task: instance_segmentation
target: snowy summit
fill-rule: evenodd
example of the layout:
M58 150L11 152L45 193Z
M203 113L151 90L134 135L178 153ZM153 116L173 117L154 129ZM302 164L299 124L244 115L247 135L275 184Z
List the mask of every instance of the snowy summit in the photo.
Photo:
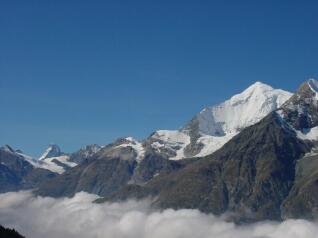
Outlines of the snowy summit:
M279 89L275 89L268 85L260 82L256 82L242 92L232 97L224 102L217 105L205 108L199 113L187 124L181 130L175 131L157 131L152 137L159 141L154 145L158 147L158 143L170 149L176 148L175 153L170 159L180 159L195 156L205 156L212 153L223 146L224 144L246 127L255 124L271 112L278 108L291 97L292 93Z

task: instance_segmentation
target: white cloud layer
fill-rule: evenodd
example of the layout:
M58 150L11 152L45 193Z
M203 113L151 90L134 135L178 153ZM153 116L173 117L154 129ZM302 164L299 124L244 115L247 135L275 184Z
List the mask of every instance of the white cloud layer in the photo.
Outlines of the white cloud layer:
M257 223L249 226L237 226L212 215L203 214L195 210L180 210L176 211L168 209L161 212L150 210L148 201L139 202L131 201L123 203L103 204L93 204L92 202L97 196L84 193L79 193L73 198L54 199L50 198L35 198L28 192L11 193L0 194L0 224L17 229L17 230L28 238L71 238L75 237L80 238L318 238L318 224L313 222L302 220L288 220L280 223L268 222Z

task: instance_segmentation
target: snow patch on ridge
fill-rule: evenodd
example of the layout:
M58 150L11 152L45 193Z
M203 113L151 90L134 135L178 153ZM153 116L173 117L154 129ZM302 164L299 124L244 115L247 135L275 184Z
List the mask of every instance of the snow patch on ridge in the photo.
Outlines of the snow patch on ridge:
M198 139L197 143L202 143L204 146L200 153L195 156L200 157L206 156L213 153L214 152L219 149L227 142L234 137L237 133L229 133L227 134L219 137L206 135L203 136Z
M318 81L317 81L314 79L309 79L308 81L308 85L311 89L313 92L317 93L318 91Z
M309 79L307 83L310 88L315 94L315 99L318 100L318 81L317 81L314 79Z
M177 160L185 158L184 151L185 147L190 144L190 136L180 131L176 130L157 130L152 136L152 138L158 140L152 144L152 147L158 149L158 148L165 147L174 151L175 151L176 155L168 159L172 160Z
M21 156L34 167L38 167L36 168L40 167L39 161L36 159L32 158L32 157L19 152L16 152L17 154Z
M40 165L40 167L51 171L57 173L61 174L65 172L65 168L61 165L58 164L54 161L57 161L62 164L68 167L74 167L78 164L73 162L67 161L69 160L69 156L68 155L64 155L62 156L46 158L44 162L43 161L39 161Z
M136 160L138 164L144 157L145 155L145 150L142 144L143 143L141 143L133 138L134 137L126 137L125 140L129 143L124 143L117 146L116 148L121 147L130 147L135 150L135 151L137 154Z
M40 168L49 170L52 172L56 173L61 174L65 172L65 167L73 167L77 165L76 163L68 161L70 156L66 155L62 155L62 156L46 158L43 160L36 159L21 152L11 150L10 153L12 153L16 154L20 156L26 161L31 164L34 168ZM58 163L55 162L58 161Z
M298 138L303 140L307 140L316 141L318 140L318 126L308 129L303 129L302 131L296 130L295 129Z

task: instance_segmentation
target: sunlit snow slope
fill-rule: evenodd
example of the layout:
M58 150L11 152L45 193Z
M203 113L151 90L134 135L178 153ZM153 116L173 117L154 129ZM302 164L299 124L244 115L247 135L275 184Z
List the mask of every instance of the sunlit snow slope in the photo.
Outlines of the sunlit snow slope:
M278 89L274 89L270 86L260 82L256 82L241 93L235 95L228 100L218 105L205 108L199 113L185 126L180 130L171 131L165 130L158 131L151 136L155 141L152 146L159 148L166 147L176 152L170 159L180 159L195 156L204 156L212 153L221 147L241 130L246 127L255 124L263 118L269 113L275 110L291 97L292 93Z

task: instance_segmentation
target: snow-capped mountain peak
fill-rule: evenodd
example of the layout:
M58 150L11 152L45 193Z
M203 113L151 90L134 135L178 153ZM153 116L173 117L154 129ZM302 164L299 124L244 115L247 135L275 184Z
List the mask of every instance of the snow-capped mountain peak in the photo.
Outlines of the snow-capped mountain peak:
M77 163L70 161L70 157L68 154L62 153L59 146L55 144L50 144L49 146L42 155L37 161L37 163L38 164L34 165L60 174L64 172L66 167L67 168L73 167L77 165Z
M54 144L50 144L49 146L42 155L39 159L40 160L44 160L48 158L60 156L62 154L60 149L58 145Z
M293 94L279 89L274 89L270 86L260 82L256 82L241 93L235 95L228 100L218 105L206 108L196 115L190 123L185 126L184 130L193 130L193 122L197 124L198 132L202 135L223 136L229 133L235 133L248 126L256 123L270 112L281 106Z
M204 156L212 153L221 147L234 136L240 132L245 127L255 124L271 112L278 108L293 95L291 93L280 89L274 89L270 86L260 82L256 82L240 93L233 96L224 102L217 105L205 108L198 113L195 117L180 130L172 133L169 131L158 131L158 133L154 133L151 139L154 145L158 147L158 143L166 146L169 151L175 150L174 156L170 159L178 159L196 156ZM183 139L179 141L175 141L179 138Z
M255 124L271 112L277 109L291 97L291 93L278 89L274 89L270 86L261 82L256 82L240 93L233 96L229 99L217 105L204 108L198 114L194 116L192 120L179 130L159 130L143 141L138 141L131 137L122 138L107 146L91 145L83 148L75 153L69 154L62 153L59 147L55 144L51 144L39 159L35 160L28 157L28 160L35 166L48 169L58 173L63 173L66 168L73 167L85 160L97 155L104 154L111 156L119 155L121 153L126 153L125 158L131 158L137 161L138 163L148 155L149 149L153 152L159 153L165 157L174 160L193 157L199 157L208 155L219 149L228 141L246 127ZM318 81L310 80L307 85L307 88L317 89Z
M12 148L12 147L8 145L5 145L0 148L7 152L14 153L15 152Z
M139 163L144 157L145 153L145 149L142 143L132 137L127 137L118 140L118 144L115 148L115 149L118 148L130 147L131 148L136 152L136 161Z
M310 78L307 82L303 83L297 91L289 100L285 102L282 106L277 112L280 117L293 129L294 129L300 139L318 140L318 81Z
M271 87L271 86L266 84L259 81L257 81L251 85L243 91L237 94L234 95L229 99L234 102L237 100L239 101L243 100L246 100L253 95L258 95L265 94L265 92L276 90Z

